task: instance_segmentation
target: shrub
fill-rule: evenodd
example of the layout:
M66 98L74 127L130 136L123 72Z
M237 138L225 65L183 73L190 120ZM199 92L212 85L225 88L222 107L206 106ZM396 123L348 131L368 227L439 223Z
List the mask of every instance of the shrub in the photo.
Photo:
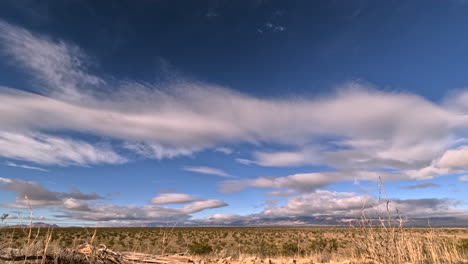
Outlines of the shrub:
M205 241L195 241L190 244L189 247L189 251L193 254L203 255L211 253L213 250L212 246L207 243L209 242Z
M297 243L289 242L287 242L282 245L282 251L281 251L283 255L288 256L302 254L304 254L304 251L299 249Z
M262 257L268 257L276 255L278 253L278 249L277 248L274 244L266 242L267 241L261 240L258 244L257 242L256 253L258 254Z
M458 247L461 253L467 255L468 257L468 239L463 239L459 242Z
M323 252L330 253L335 252L337 251L339 246L338 241L338 240L334 238L332 239L323 238L319 238L317 239L312 241L309 247L312 251L316 252L325 253Z

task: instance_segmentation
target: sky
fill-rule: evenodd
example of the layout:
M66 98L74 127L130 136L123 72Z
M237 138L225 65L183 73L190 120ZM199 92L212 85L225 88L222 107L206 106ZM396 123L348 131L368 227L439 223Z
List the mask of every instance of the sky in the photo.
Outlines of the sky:
M391 214L403 217L408 225L468 226L468 115L468 16L468 2L462 0L380 1L362 0L346 1L324 0L308 1L240 0L180 1L158 0L124 1L57 1L7 0L0 3L0 213L9 215L0 225L37 221L66 226L199 226L224 225L348 225L365 208L369 215L378 215L385 211L385 200L390 199Z

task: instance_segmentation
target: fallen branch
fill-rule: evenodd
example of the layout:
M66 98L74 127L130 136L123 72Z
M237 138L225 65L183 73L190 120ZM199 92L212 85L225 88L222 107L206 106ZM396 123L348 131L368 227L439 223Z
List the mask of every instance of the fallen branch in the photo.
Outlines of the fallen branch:
M110 264L141 264L145 263L150 264L173 264L194 262L186 256L189 252L181 253L160 255L156 255L133 252L126 252L120 253L112 251L102 244L97 247L88 244L84 244L73 250L66 251L60 254L46 254L28 255L20 254L19 250L11 249L0 256L0 261L8 261L12 262L21 261L40 261L44 264L44 261L52 261L59 260L59 263L65 262L76 263L87 263Z

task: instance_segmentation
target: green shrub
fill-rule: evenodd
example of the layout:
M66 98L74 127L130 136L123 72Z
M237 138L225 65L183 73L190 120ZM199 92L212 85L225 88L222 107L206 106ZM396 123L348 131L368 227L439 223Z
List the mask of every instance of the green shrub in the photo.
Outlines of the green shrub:
M193 254L203 255L211 253L213 250L212 246L207 243L209 242L205 241L195 241L190 244L189 247L189 251Z
M297 244L298 243L291 242L287 242L282 245L282 251L281 251L283 255L288 256L296 255L301 254L301 255L304 253L303 250L300 250Z
M278 250L276 246L272 243L269 243L265 241L261 240L256 246L256 252L254 252L258 254L262 257L269 257L274 256L278 254Z
M336 252L338 249L339 245L337 239L318 238L318 239L312 241L309 247L313 251L319 253L317 252L325 253L323 252L329 253Z
M459 242L458 246L461 251L464 252L468 253L468 239L463 239Z

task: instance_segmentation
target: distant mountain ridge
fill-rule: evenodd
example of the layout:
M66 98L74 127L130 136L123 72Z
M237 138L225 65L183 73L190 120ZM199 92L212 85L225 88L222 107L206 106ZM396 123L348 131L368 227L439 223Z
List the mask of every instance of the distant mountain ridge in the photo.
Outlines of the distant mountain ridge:
M49 224L42 222L35 222L37 223L27 224L22 224L14 225L4 226L7 228L26 228L30 227L37 228L56 228L61 227L55 224Z

